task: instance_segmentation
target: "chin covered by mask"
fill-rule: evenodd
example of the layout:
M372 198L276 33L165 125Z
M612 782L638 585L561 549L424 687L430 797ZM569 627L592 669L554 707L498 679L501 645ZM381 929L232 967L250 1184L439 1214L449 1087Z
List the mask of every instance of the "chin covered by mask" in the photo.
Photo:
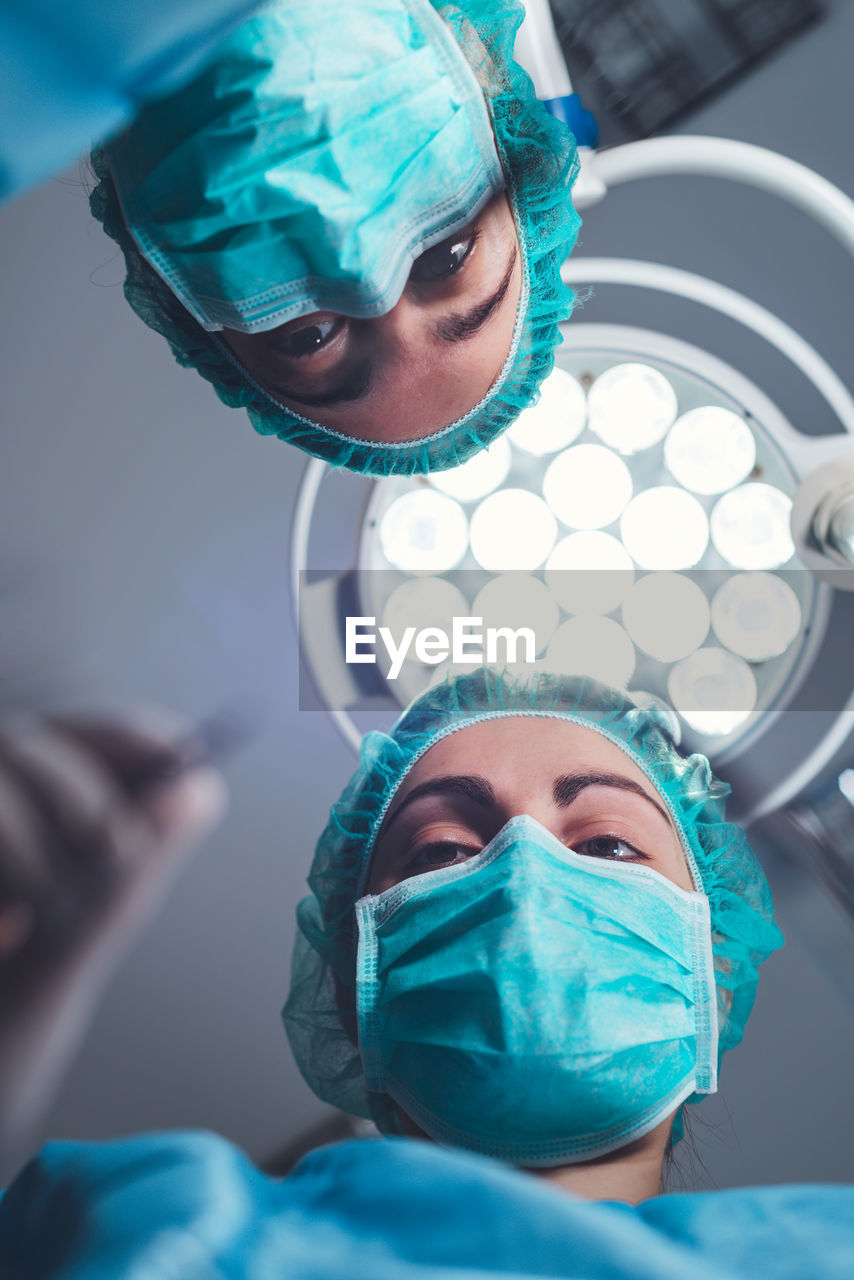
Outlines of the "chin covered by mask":
M166 337L179 363L199 369L227 405L246 408L257 431L277 436L333 464L376 475L405 474L455 466L492 441L534 397L552 365L559 323L570 315L572 297L560 280L560 265L572 247L579 223L569 196L577 165L573 137L538 104L529 79L512 60L513 39L523 11L517 0L465 0L457 6L418 0L272 0L222 44L204 72L177 92L143 109L131 128L92 157L99 182L91 196L92 211L122 248L127 262L126 297L143 320ZM521 251L523 283L513 339L503 367L484 400L456 421L419 440L388 443L352 438L286 408L257 384L213 334L222 327L257 333L321 309L369 319L394 308L416 256L472 221L493 195L507 188Z
M668 715L589 679L544 676L522 681L484 669L429 690L412 704L389 734L371 733L364 739L361 766L331 813L308 879L312 892L300 905L290 995L282 1016L302 1075L322 1100L373 1120L386 1132L400 1132L399 1106L437 1140L526 1165L570 1163L616 1149L654 1127L681 1104L714 1090L720 1054L738 1043L754 1000L760 963L783 941L773 921L768 885L741 829L724 821L723 799L729 789L713 777L706 757L679 755ZM642 769L662 798L679 834L695 888L690 894L650 869L592 862L568 851L537 822L525 817L510 821L484 851L462 864L415 876L378 895L365 895L369 858L385 812L411 767L445 736L485 720L519 715L562 719L604 735ZM452 973L472 993L469 1012L446 997Z

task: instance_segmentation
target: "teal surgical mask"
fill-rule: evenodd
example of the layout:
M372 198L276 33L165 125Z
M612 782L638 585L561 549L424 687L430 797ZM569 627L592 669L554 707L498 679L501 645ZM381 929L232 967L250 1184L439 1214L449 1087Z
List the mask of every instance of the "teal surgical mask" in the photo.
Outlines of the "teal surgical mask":
M138 248L203 329L258 332L319 310L366 318L387 313L399 300L415 257L462 229L505 184L484 95L455 37L428 0L270 0L221 44L203 72L174 94L144 108L128 131L104 147L127 226Z
M584 1161L616 1149L649 1132L692 1094L716 1091L717 1022L708 897L701 892L687 892L648 867L596 859L573 852L532 817L511 819L485 849L469 860L414 877L356 903L359 940L357 975L359 1045L369 1091L390 1096L432 1139L525 1166L545 1166Z

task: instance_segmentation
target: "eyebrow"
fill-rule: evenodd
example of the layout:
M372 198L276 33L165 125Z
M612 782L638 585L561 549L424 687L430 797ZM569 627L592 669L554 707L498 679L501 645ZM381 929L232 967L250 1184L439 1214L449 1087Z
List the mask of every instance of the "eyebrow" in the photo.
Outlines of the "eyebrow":
M325 391L315 394L299 392L284 384L279 384L276 391L277 398L292 400L301 405L317 408L349 403L362 399L367 395L374 383L374 370L371 362L366 360L361 362ZM500 306L508 292L516 262L517 250L513 245L503 278L495 292L468 312L451 316L435 325L432 331L434 337L446 343L465 341L475 335L486 323Z
M276 397L293 400L299 404L314 407L326 407L358 400L366 396L373 384L373 367L370 361L364 360L349 370L325 391L314 395L296 391L283 384L279 384L276 391Z
M432 330L434 337L446 343L453 343L469 339L481 329L500 306L508 291L516 263L517 251L514 243L511 249L507 266L501 281L492 295L472 308L469 312L453 315L437 323Z
M554 802L561 808L569 807L583 790L592 786L603 786L627 791L644 799L658 811L668 824L672 827L672 821L667 811L652 798L640 784L622 775L607 773L589 773L587 774L565 775L555 779L552 790Z
M485 778L473 775L449 775L429 780L415 787L386 818L382 835L384 839L392 823L411 805L421 799L438 795L458 795L487 810L496 804L495 790ZM668 812L650 796L640 784L622 775L602 772L559 776L555 779L552 788L553 799L559 808L568 808L584 790L592 786L603 786L626 791L639 796L655 808L671 827L672 823Z

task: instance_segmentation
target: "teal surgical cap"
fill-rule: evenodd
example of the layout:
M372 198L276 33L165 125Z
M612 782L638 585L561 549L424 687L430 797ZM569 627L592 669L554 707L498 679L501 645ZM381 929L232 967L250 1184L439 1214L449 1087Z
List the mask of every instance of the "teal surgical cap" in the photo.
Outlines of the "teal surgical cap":
M290 993L282 1015L290 1043L303 1076L319 1098L350 1113L376 1119L384 1129L395 1127L388 1101L368 1094L356 1041L355 985L357 940L353 905L363 894L372 846L392 799L413 765L437 742L452 733L484 720L520 716L558 718L600 732L628 755L648 776L670 811L699 886L709 899L719 1027L718 1055L738 1044L755 998L759 966L783 940L773 920L770 888L742 829L724 820L724 799L730 788L714 777L705 755L682 756L674 744L675 717L661 705L638 706L628 695L586 677L537 676L520 679L484 668L433 687L409 706L389 734L371 732L363 740L359 767L332 812L317 846L309 878L310 894L300 903Z
M524 10L519 0L464 0L458 5L429 0L272 0L221 46L204 72L177 92L143 109L131 129L92 156L98 183L91 195L91 210L125 252L127 298L144 321L167 338L178 363L197 368L227 405L246 408L255 430L285 440L330 463L373 475L410 474L454 467L487 445L532 401L552 365L561 322L571 314L572 294L560 280L560 267L575 241L579 222L569 195L578 165L572 135L537 102L530 80L512 59L513 40ZM386 313L398 301L415 256L466 225L500 189L506 188L514 215L523 268L523 286L512 343L501 372L483 401L458 420L422 439L389 443L353 438L304 417L275 400L250 376L213 331L223 326L257 332L320 309L366 318Z

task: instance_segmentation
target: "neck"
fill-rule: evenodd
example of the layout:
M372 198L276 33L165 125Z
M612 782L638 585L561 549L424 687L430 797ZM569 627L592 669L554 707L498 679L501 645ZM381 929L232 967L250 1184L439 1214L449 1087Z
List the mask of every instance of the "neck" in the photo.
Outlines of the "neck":
M671 1115L650 1133L607 1155L585 1162L545 1169L533 1169L527 1170L553 1186L584 1198L594 1200L614 1200L635 1204L659 1194L661 1190L662 1170L673 1118Z

